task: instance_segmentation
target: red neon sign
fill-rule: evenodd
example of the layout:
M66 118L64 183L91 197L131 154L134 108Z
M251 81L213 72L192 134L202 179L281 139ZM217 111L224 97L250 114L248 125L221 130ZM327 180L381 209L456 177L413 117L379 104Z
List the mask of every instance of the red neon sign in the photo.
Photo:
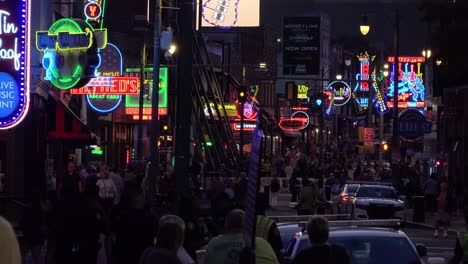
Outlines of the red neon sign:
M280 120L278 125L282 130L289 131L298 131L302 129L306 126L307 122L307 118L284 118Z
M399 55L398 60L398 62L401 63L416 63L425 62L425 57L412 57L404 56L400 57ZM395 61L395 57L388 57L388 62L393 63Z
M137 77L98 77L92 79L85 87L79 88L70 89L70 94L83 95L92 95L96 94L111 95L117 95L138 94L139 81Z

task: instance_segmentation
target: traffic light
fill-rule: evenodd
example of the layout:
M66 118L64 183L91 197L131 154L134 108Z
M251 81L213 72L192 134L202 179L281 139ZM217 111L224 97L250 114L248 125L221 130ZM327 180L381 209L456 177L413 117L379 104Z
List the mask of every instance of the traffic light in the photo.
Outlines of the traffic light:
M160 121L161 122L160 125L160 130L162 135L167 135L169 132L169 127L168 122L165 118L161 118Z
M238 101L241 103L245 103L247 100L247 87L245 86L240 86L238 89Z

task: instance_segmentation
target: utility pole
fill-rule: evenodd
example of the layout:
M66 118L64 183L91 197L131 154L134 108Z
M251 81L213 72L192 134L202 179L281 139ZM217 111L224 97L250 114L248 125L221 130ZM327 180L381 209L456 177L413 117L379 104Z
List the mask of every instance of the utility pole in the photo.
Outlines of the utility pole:
M160 162L158 142L160 135L159 110L159 84L160 62L160 58L159 53L160 49L161 19L161 0L155 0L154 29L154 41L153 74L152 104L152 116L150 128L150 158L148 178L148 190L149 194L147 197L150 207L151 212L155 215L156 206L154 196L159 190L158 186L159 182L160 174L159 168ZM142 77L144 73L143 70L141 73Z
M137 147L137 156L136 154L137 159L142 160L143 158L143 143L142 145L143 137L143 113L144 97L145 87L144 83L145 79L145 72L147 52L147 31L149 23L149 17L147 14L146 18L146 22L143 33L144 37L142 49L141 54L140 85L139 104L139 117L138 124Z
M179 27L180 31L180 50L177 68L177 89L176 93L177 99L176 105L175 138L175 173L178 198L190 196L188 177L190 157L192 105L193 77L192 79L193 59L194 18L194 0L181 0L180 3Z
M399 13L398 9L395 10L394 47L394 70L393 68L394 76L393 83L394 87L393 102L393 126L392 147L391 145L392 153L392 177L395 185L398 181L399 174L398 169L398 164L400 156L399 149L399 142L400 144L399 135L398 108L398 94L399 72L399 36Z

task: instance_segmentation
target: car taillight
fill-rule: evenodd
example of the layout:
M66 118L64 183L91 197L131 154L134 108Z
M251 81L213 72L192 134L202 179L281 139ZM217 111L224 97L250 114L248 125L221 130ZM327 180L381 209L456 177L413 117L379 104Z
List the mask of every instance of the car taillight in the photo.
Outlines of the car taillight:
M349 196L343 196L342 199L345 203L346 202L349 200Z

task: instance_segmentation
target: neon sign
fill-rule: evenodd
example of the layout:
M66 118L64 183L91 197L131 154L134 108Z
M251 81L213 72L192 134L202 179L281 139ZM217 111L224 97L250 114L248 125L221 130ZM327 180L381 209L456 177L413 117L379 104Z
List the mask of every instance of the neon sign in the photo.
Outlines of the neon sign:
M3 3L0 9L0 129L9 129L19 124L25 117L29 109L30 89L30 0L23 0L21 1L8 1L8 3Z
M350 100L352 91L351 90L350 86L345 82L341 81L334 81L325 89L324 93L328 95L329 97L330 93L334 93L334 100L333 105L338 106L342 106L344 105Z
M96 20L100 18L102 10L101 11L101 6L96 2L89 1L85 6L84 11L85 15L88 20Z
M286 131L298 131L304 129L308 126L310 122L310 118L308 113L304 111L300 110L292 113L290 117L281 117L280 120L278 124L280 128Z
M98 94L117 95L134 94L138 94L139 81L137 77L125 77L101 77L93 78L85 87L81 88L76 88L70 89L70 94Z
M237 104L231 103L225 103L224 106L224 108L228 117L233 117L237 116L238 113ZM211 103L210 101L209 106L205 105L204 110L205 116L210 116L209 110L211 107L211 111L214 116L218 115L217 114L217 112L215 110L215 105L212 101ZM224 115L223 108L221 104L217 104L218 110L220 111L221 115Z
M91 78L95 77L95 72L100 63L100 58L98 54L98 49L103 49L107 43L107 29L93 31L93 27L83 20L65 18L54 22L48 31L40 31L36 32L36 46L38 50L44 52L42 64L46 72L45 80L49 80L53 85L60 89L67 89L81 87L90 81Z
M297 99L308 99L307 93L308 94L309 87L303 84L299 84L298 86L297 84Z
M168 67L160 67L159 82L159 96L158 109L159 107L158 115L167 115L167 106L168 98L167 100L168 78ZM151 96L153 88L153 68L144 68L144 93L143 114L150 113L148 109L152 109L152 101ZM138 95L126 95L125 100L126 114L133 115L138 115L139 103L139 97L140 87L138 87ZM136 77L140 78L140 68L127 68L126 71L125 76ZM135 114L135 109L137 111ZM133 114L128 114L131 112Z
M425 87L423 83L422 62L424 61L424 57L406 57L411 59L406 59L410 62L399 62L398 65L399 76L398 85L398 108L423 108L425 105ZM390 84L388 88L387 95L389 99L387 103L388 108L394 106L393 98L395 87L394 81L395 67L396 69L395 63L393 63L391 72L389 78ZM394 59L389 59L389 61Z
M375 70L371 73L370 65L370 61L376 57L374 56L370 57L367 52L364 53L357 56L360 61L360 72L356 76L357 83L355 87L354 92L352 96L357 106L357 111L361 112L369 107L369 103L374 103L377 112L380 114L386 113L388 110L386 102L386 97L381 92L376 81L377 77L375 71ZM369 93L371 88L373 89L375 94L371 102L369 100ZM373 80L372 83L370 77L372 76Z
M123 72L123 60L122 55L118 47L109 42L105 49L101 50L101 63L98 69L98 74L104 76L111 76L109 77L102 77L94 78L88 83L87 87L76 89L70 89L71 94L78 92L91 92L86 95L86 100L91 109L99 113L107 114L117 109L123 101L123 97L121 94L126 90L137 90L138 84L138 80L133 80L133 85L122 78L129 78L127 77L114 77L114 75L121 75Z

